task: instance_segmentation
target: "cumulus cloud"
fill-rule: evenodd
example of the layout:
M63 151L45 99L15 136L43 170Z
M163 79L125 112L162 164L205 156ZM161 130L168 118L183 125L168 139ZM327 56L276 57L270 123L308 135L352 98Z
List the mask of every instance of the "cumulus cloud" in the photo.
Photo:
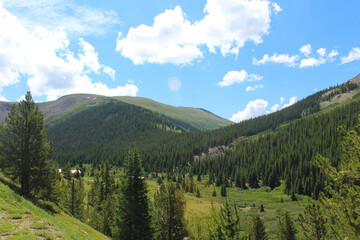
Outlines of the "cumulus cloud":
M119 86L111 89L99 82L93 82L87 74L90 72L100 73L101 64L99 63L97 54L92 46L82 39L79 39L80 52L77 57L73 52L68 49L69 41L66 34L62 28L55 29L50 31L38 26L34 31L27 30L17 18L0 5L0 89L4 87L15 83L24 78L28 78L27 83L34 96L41 96L46 95L48 99L53 99L66 94L82 92L83 93L93 93L105 95L136 95L138 88L134 85L126 85L123 87Z
M249 85L246 89L247 92L252 91L253 91L259 88L263 88L263 86L261 83L260 85L250 86Z
M332 62L335 60L336 56L340 55L339 54L337 50L332 50L328 55L328 59L331 63Z
M284 104L281 108L282 109L290 106L294 104L295 103L296 103L297 98L298 97L294 96L289 99L289 103L288 104Z
M306 57L301 59L299 55L295 55L291 56L288 54L281 54L275 53L271 56L265 54L262 59L258 60L254 57L253 62L254 65L261 65L269 63L284 64L285 66L292 67L307 68L305 67L318 66L324 64L328 61L333 62L338 54L337 50L333 50L326 56L327 51L326 48L320 48L316 51L318 55L317 57L314 57L312 53L312 48L311 43L303 46L298 50Z
M2 0L4 7L9 10L12 14L16 16L19 20L26 28L31 29L38 25L42 26L47 29L54 29L61 26L68 35L75 36L102 35L111 30L120 23L117 15L115 11L109 11L96 8L92 8L84 4L77 4L75 1L67 0Z
M0 95L0 101L7 102L9 102L6 98Z
M278 110L280 106L279 104L275 104L272 108L271 106L271 112L274 112Z
M224 76L222 81L216 84L223 87L224 86L230 86L236 83L249 82L261 80L263 77L259 75L253 74L249 74L244 70L240 70L242 71L230 71Z
M280 104L282 104L285 100L287 98L281 97L280 98Z
M103 72L109 76L112 80L115 80L115 75L116 71L110 67L108 66L103 65L102 68L103 68Z
M280 54L274 53L271 57L267 54L265 54L261 60L257 60L256 58L253 58L253 64L256 65L260 65L265 64L270 62L272 63L283 64L287 66L294 66L296 65L296 61L299 59L299 55L289 56L289 54Z
M358 47L353 48L349 53L348 56L345 56L341 58L341 64L343 64L358 60L360 60L360 48Z
M262 115L267 114L268 112L266 109L267 105L268 107L268 102L262 99L256 99L258 100L251 101L249 102L244 110L237 113L233 114L230 120L234 122L238 122L246 120L252 118Z
M317 50L317 54L318 53L320 57L324 57L326 53L326 48L321 48Z
M167 10L155 17L153 25L149 26L143 24L137 27L131 27L125 37L120 31L117 40L116 50L123 56L131 59L134 64L142 64L146 62L162 64L166 63L179 64L190 64L195 59L200 59L203 55L199 47L205 45L207 46L210 52L215 53L220 48L222 55L233 54L238 55L239 49L244 46L246 41L251 41L257 44L262 43L262 36L268 33L270 26L271 18L271 14L281 11L280 5L274 4L267 0L263 1L247 0L208 0L204 9L205 16L200 20L193 23L186 19L186 15L178 5L173 9Z
M307 59L302 59L300 63L300 66L298 67L302 68L316 66L318 66L325 63L326 61L325 59L321 58L317 59L313 58L305 58Z
M275 14L277 14L282 11L281 7L276 3L272 2L274 3L271 4L274 10Z
M300 48L300 52L306 56L307 57L309 57L310 53L311 55L312 49L312 48L310 44L306 44L308 45L304 45Z

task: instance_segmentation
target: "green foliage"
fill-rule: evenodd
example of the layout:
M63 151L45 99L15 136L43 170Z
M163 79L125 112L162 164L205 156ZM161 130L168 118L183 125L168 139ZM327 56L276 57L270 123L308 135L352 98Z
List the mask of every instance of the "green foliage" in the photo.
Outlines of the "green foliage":
M219 212L216 211L214 207L212 207L212 220L209 224L208 228L209 228L210 239L222 240L226 240L235 239L233 240L241 239L244 237L241 231L240 224L240 219L237 208L236 203L232 208L230 205L226 197L225 199L224 205L221 207Z
M154 195L154 202L153 217L155 229L154 239L162 240L183 239L186 235L184 220L185 207L185 203L184 192L181 190L176 188L174 184L170 182L167 185L163 184L160 186L160 190Z
M355 129L346 131L343 126L338 129L342 135L342 139L341 143L342 149L342 160L338 170L331 163L328 158L318 155L314 160L314 162L329 179L325 194L324 192L320 193L319 200L323 208L331 217L331 234L334 239L356 239L360 234L360 180L360 138L359 134L360 130L360 116Z
M252 240L267 240L268 238L265 228L264 222L258 214L255 214L252 218L251 220L249 232L249 239Z
M114 234L114 239L127 239L131 240L144 239L144 240L152 238L152 232L150 224L151 220L149 212L149 200L147 196L147 189L144 177L145 176L141 165L141 160L138 152L136 151L130 151L125 161L125 166L124 168L125 174L122 179L122 183L120 187L120 191L118 199L116 219L116 224Z
M305 208L304 213L299 215L299 220L305 236L307 239L311 239L322 240L327 239L327 229L326 225L327 221L321 210L319 205L318 205L314 203L310 204Z
M288 212L285 212L285 215L282 217L278 217L277 222L277 228L278 232L277 233L278 239L283 240L295 240L297 231L294 224L292 219Z
M26 197L33 195L37 195L46 188L44 194L38 196L45 198L50 198L55 186L53 179L55 174L50 171L56 171L48 161L52 154L52 144L46 138L46 132L44 125L43 115L32 99L31 93L27 92L25 99L18 104L13 106L5 121L5 125L2 131L0 142L2 147L1 151L3 155L2 167L7 175L14 181L19 181L21 188L21 193Z

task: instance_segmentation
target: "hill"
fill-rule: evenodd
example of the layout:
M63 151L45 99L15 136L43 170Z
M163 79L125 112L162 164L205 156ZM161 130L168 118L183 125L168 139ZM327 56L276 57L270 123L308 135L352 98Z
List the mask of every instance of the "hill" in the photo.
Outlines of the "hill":
M210 130L230 125L232 122L226 119L220 117L204 109L185 107L176 107L160 103L150 99L139 97L131 97L124 96L120 97L115 97L115 98L127 103L136 105L150 110L156 112L163 114L167 116L187 123L196 128L200 130Z
M17 194L6 185L0 182L0 239L69 239L109 239L109 238L76 219L69 216L63 213L57 214L50 214Z
M187 125L193 130L209 130L230 125L233 122L222 118L206 110L202 109L186 107L176 107L160 103L147 98L135 97L108 97L90 94L74 94L70 95L64 96L55 101L40 103L38 103L40 110L43 112L45 120L51 120L59 117L63 118L65 115L74 114L83 110L89 107L105 104L111 100L115 100L138 106L174 119ZM11 107L14 103L8 102L0 102L0 123L4 121Z

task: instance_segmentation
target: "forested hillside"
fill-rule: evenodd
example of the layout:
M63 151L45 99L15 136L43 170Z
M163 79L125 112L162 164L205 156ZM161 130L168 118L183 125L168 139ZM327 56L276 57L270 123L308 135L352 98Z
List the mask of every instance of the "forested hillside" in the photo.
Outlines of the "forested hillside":
M186 130L194 130L189 125L151 112L142 108L112 100L108 104L91 107L71 116L47 124L49 138L53 140L55 148L54 158L62 164L68 161L74 163L93 163L97 164L108 159L112 164L121 165L128 148L137 147L144 159L144 167L147 172L166 172L175 170L180 171L187 171L192 162L194 156L207 151L209 147L232 144L237 138L252 136L265 131L278 131L285 123L311 115L320 111L320 104L324 99L324 93L338 88L331 88L316 93L300 101L289 107L276 112L226 127L206 132L186 132ZM350 83L345 83L341 91L349 91L354 89L346 86ZM296 138L296 132L289 132L291 138ZM350 112L355 116L357 110L352 108ZM317 126L318 131L322 131L324 126ZM334 127L342 122L333 121ZM228 173L229 178L235 174ZM283 177L278 170L279 177Z

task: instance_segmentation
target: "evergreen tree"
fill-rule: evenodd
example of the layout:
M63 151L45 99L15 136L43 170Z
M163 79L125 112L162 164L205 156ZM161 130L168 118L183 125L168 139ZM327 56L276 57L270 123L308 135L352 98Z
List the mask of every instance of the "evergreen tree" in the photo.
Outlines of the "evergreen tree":
M227 199L225 197L225 202L218 213L212 206L212 221L209 226L210 234L210 239L223 240L231 240L229 239L235 240L243 238L240 227L240 218L237 209L237 207L234 203L234 207L232 209Z
M331 233L335 238L342 239L357 239L360 235L360 177L360 134L360 114L355 130L350 130L346 131L343 127L339 127L339 130L342 135L341 145L343 154L339 170L332 166L330 160L319 155L315 158L314 162L329 179L331 183L326 188L328 194L320 193L319 200L323 208L331 217L333 223L331 226Z
M305 236L308 239L312 239L321 240L326 239L327 232L326 225L326 218L324 217L319 205L312 203L305 208L304 213L299 215L299 220Z
M80 180L72 179L73 180L68 182L68 194L67 207L72 216L73 216L78 219L82 220L84 216L84 195L85 197L83 186L83 185L80 178Z
M201 197L199 188L197 188L196 193L196 197L199 198Z
M227 192L226 187L227 186L223 185L221 187L221 196L226 197L227 196Z
M267 232L266 234L265 227L263 221L258 214L257 214L253 216L250 224L249 235L249 239L252 240L264 240L268 239Z
M215 185L212 193L212 197L216 197L217 195L215 187Z
M278 217L277 222L277 231L278 239L283 240L295 240L297 231L294 225L293 221L288 212L285 212L285 214L282 218Z
M166 185L162 184L159 191L154 195L154 219L155 231L154 238L160 240L170 240L183 239L186 235L184 223L185 201L184 194L183 190L177 189L173 183L170 183Z
M14 181L19 180L21 188L21 194L26 197L30 197L31 194L35 195L44 188L51 188L52 181L48 178L54 177L52 173L48 174L47 171L55 171L51 168L51 164L48 162L52 154L52 144L46 139L46 130L44 126L43 114L40 112L38 107L33 100L30 92L27 92L25 99L18 104L13 106L5 120L5 126L0 140L2 147L1 151L4 156L3 166L5 173Z
M120 192L118 198L116 220L116 224L114 234L114 239L134 240L143 239L143 240L152 239L152 232L150 224L151 219L149 212L149 200L147 196L148 191L145 183L144 174L141 164L141 160L138 151L134 150L135 151L130 151L125 161L124 171L125 175L122 179L122 183L120 187Z

